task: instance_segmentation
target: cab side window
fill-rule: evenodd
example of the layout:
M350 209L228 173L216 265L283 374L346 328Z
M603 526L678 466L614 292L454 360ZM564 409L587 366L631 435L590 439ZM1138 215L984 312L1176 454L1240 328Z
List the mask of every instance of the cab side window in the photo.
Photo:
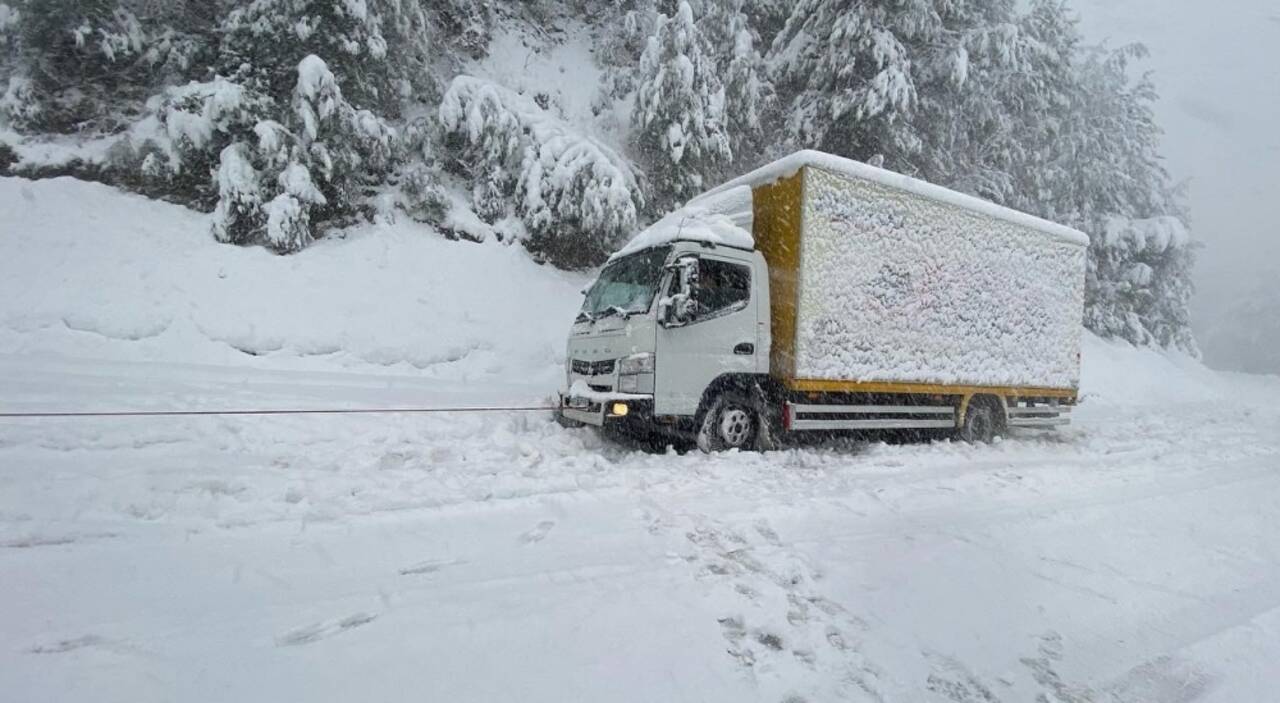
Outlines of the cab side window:
M744 308L750 297L750 269L745 266L717 260L702 258L699 263L699 271L697 284L694 290L694 299L697 304L697 318L705 318L719 316Z

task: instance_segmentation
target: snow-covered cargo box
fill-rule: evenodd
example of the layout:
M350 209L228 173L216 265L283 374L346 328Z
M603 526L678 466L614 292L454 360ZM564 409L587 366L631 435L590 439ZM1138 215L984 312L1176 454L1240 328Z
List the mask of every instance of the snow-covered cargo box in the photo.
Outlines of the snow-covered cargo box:
M1047 395L1074 396L1078 383L1088 237L1081 232L895 173L818 152L803 151L729 183L716 191L742 185L752 186L753 235L770 269L772 345L771 373L795 391L926 391L934 384L947 393L959 386L998 388L1010 396L1045 390Z

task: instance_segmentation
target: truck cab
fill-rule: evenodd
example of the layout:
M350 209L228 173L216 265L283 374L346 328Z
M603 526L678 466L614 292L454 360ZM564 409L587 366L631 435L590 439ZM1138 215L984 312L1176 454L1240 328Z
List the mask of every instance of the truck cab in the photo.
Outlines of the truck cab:
M648 434L656 427L676 433L693 431L695 418L718 380L768 374L770 353L770 310L768 269L760 251L702 241L675 241L619 256L608 263L585 292L583 305L570 331L566 354L566 391L561 394L561 413L566 419L600 427L611 426L625 433Z

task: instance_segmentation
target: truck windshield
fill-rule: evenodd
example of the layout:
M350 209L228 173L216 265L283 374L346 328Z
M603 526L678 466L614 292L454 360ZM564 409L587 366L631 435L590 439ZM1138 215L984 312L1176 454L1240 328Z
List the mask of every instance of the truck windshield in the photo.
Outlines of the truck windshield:
M581 313L593 319L611 314L627 315L647 312L655 296L663 274L663 268L671 247L658 247L626 256L608 264L587 292Z

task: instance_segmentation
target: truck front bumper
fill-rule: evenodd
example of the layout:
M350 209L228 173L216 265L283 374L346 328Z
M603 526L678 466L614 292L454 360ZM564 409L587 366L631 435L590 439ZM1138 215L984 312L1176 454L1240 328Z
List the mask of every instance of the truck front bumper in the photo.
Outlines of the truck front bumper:
M571 395L561 392L559 396L559 412L565 419L598 427L613 426L624 427L652 423L653 395L632 394L609 394L595 393L588 397Z

